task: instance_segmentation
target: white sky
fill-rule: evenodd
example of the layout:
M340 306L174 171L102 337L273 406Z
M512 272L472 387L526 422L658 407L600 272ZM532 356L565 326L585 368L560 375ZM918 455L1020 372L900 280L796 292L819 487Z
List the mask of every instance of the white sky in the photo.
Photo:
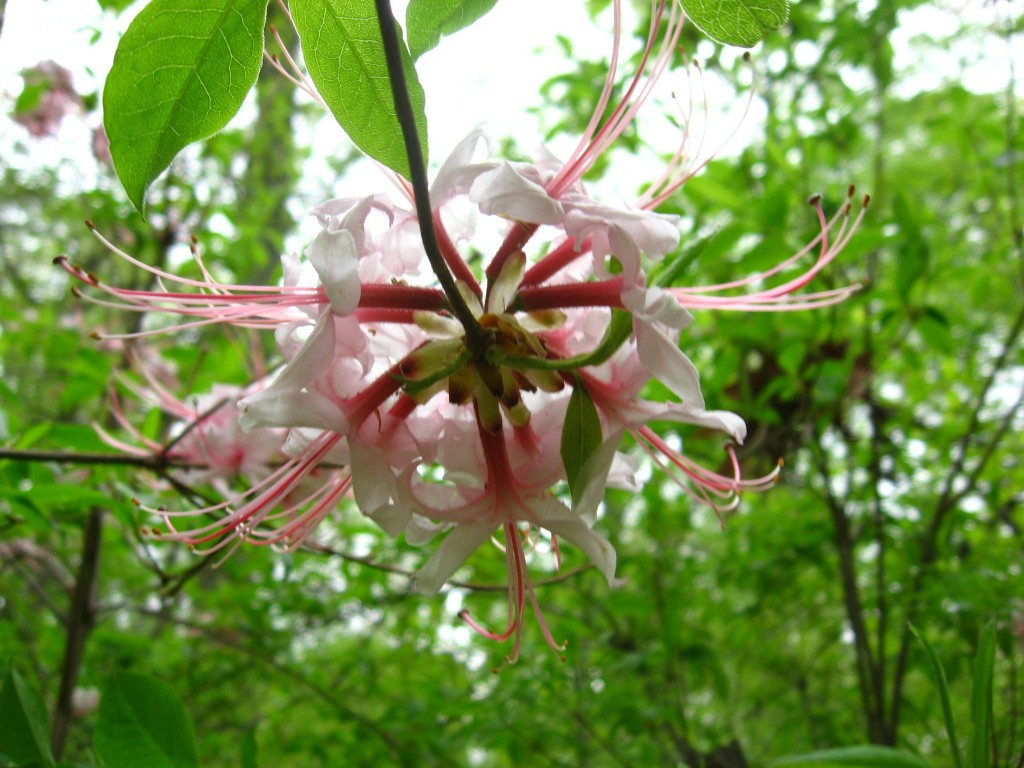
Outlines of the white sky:
M430 146L437 146L442 155L475 125L481 122L501 127L501 132L524 136L537 133L536 118L526 112L526 107L538 105L537 89L549 75L566 70L566 60L553 49L553 35L559 31L592 31L590 35L578 36L576 47L583 55L600 56L607 35L595 34L582 3L545 0L508 0L498 3L494 11L465 33L445 39L440 48L425 55L417 65L429 99ZM94 0L9 0L0 45L0 92L11 99L21 91L20 71L50 58L75 72L75 86L81 92L98 91L109 68L120 31L126 28L138 7L119 16L104 14ZM403 19L405 2L395 2L396 16ZM95 44L91 42L97 29L102 32ZM537 53L542 45L548 52ZM453 84L453 73L460 79Z
M424 55L417 66L427 94L432 164L436 167L455 143L477 124L487 124L496 135L513 135L523 149L532 150L539 141L537 117L527 110L540 105L539 86L551 75L566 71L570 66L553 43L556 33L571 35L578 56L600 58L608 52L610 21L596 28L587 16L584 2L568 0L501 0L490 14L466 31L443 40L439 48ZM49 58L73 70L79 92L99 91L113 56L119 34L135 14L104 14L94 0L9 0L0 43L0 108L7 109L23 85L18 72ZM999 90L1005 87L1008 57L1021 55L1020 45L1015 52L976 37L960 41L954 51L936 61L926 61L902 87L922 91L958 70L965 85L976 90ZM925 5L903 24L897 44L898 63L910 64L913 29L935 33L952 32L961 18L995 13L988 4L968 1L955 8ZM89 129L78 121L67 120L58 140L32 142L32 161L42 164L55 163L61 155L74 157L88 150ZM728 104L727 94L711 84L710 109L715 122L709 130L711 136L726 136L738 122L738 106ZM635 180L616 194L627 197L655 170L650 158L618 157L616 164L619 178ZM320 157L345 140L336 126L325 125L311 139ZM758 132L764 118L756 108L729 149L736 152ZM669 91L686 92L686 80L678 72L664 84L663 102ZM25 136L22 129L2 120L0 143ZM379 177L355 173L343 185L364 185L370 177L376 189L382 188ZM564 156L570 149L574 139L567 137L553 151ZM323 162L309 164L310 174L327 173ZM406 0L395 0L396 16L403 19ZM675 145L674 134L657 137L667 147ZM756 66L771 66L771 62L756 62ZM354 193L340 188L335 193Z

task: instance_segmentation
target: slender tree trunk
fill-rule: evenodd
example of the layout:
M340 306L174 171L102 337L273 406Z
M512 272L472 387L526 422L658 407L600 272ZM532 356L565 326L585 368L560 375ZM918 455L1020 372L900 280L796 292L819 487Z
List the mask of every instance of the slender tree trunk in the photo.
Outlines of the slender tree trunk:
M52 722L51 745L54 756L59 760L63 755L73 715L72 708L72 697L79 675L87 639L94 625L95 617L94 597L98 574L103 522L103 510L94 507L89 513L85 524L82 548L82 556L72 592L71 603L66 622L67 636L61 674L60 688Z

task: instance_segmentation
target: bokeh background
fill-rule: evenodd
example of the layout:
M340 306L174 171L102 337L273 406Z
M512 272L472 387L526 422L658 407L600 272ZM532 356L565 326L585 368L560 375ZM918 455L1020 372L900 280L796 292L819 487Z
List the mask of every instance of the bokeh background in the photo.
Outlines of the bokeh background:
M800 0L787 26L754 49L751 64L689 29L671 89L596 171L589 182L622 198L634 197L685 115L711 160L666 207L684 221L677 284L711 284L759 272L800 247L817 229L807 196L820 192L830 211L843 204L849 183L873 198L865 225L819 286L862 283L862 291L840 306L803 314L701 313L681 343L698 365L709 405L742 413L751 434L740 455L746 473L761 474L785 458L785 473L774 491L749 497L722 524L654 470L639 495L608 494L599 526L618 548L621 585L611 590L570 551L566 576L539 590L545 616L568 648L562 661L528 627L522 661L497 673L507 649L476 636L456 616L461 607L499 623L504 612L502 558L477 555L440 597L412 595L407 574L426 556L344 508L321 528L317 543L293 555L243 547L217 568L180 545L156 543L139 532L152 522L130 498L186 507L217 489L168 479L142 467L112 463L94 425L113 429L111 395L149 438L166 439L171 419L118 384L117 371L130 378L123 345L97 343L88 332L128 330L138 320L74 300L52 259L64 253L110 282L147 288L147 276L116 260L89 235L84 219L145 262L188 271L188 239L195 234L218 273L245 282L275 281L281 252L300 243L305 210L330 196L384 186L341 135L268 66L240 119L209 141L186 151L154 187L146 221L129 205L112 171L100 131L102 68L136 7L109 1L75 3L88 21L43 0L10 0L0 39L0 174L0 664L12 664L43 697L52 719L54 750L70 762L89 760L99 691L113 671L132 670L164 680L181 696L196 728L202 765L327 766L698 766L740 768L808 750L868 743L897 746L940 766L953 765L929 661L910 624L929 639L946 666L956 720L968 718L971 661L982 626L994 619L997 630L993 747L998 766L1024 766L1024 350L1024 141L1021 122L1024 12L1018 2ZM504 0L489 18L422 59L435 158L479 121L488 121L506 153L570 145L585 123L607 61L608 2L591 1L565 12ZM211 331L157 342L171 385L181 397L249 379L254 359L274 363L272 339ZM719 439L699 431L678 432L688 454L713 466L722 459ZM76 41L33 60L33 34ZM642 2L630 22L643 31Z

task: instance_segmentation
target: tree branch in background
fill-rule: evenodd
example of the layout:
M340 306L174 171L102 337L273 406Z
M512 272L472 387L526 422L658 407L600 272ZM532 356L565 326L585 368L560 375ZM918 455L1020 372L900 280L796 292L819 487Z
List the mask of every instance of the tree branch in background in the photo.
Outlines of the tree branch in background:
M84 528L81 559L71 598L71 603L65 623L67 631L59 692L53 717L51 733L51 745L54 756L59 760L63 754L72 719L72 697L79 675L86 642L95 622L95 611L94 598L98 575L103 523L103 510L94 507L87 516Z
M855 662L867 729L868 737L873 743L881 743L884 731L884 713L878 707L878 696L874 687L877 676L877 667L872 649L857 578L854 537L843 501L836 497L830 486L831 468L822 446L822 436L817 428L811 447L824 490L826 503L832 520L846 615L854 636Z
M967 425L956 444L957 456L947 473L945 483L928 526L921 537L919 566L908 591L908 603L895 666L891 696L891 714L894 727L898 725L902 694L902 686L906 671L912 636L910 625L918 622L919 600L926 579L939 555L939 537L947 517L961 499L975 487L982 471L1008 430L1024 402L1024 393L1008 410L970 475L965 488L955 491L956 480L962 476L972 442L980 423L980 414L990 390L999 374L1006 368L1012 350L1016 347L1024 326L1024 307L1022 307L1003 342L1002 351L976 396Z

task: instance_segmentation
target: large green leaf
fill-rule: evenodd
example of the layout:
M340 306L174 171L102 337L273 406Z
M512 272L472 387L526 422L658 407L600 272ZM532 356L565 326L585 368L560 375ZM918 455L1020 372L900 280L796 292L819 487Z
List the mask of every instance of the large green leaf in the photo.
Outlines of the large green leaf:
M371 157L408 178L410 174L402 133L397 117L380 31L373 0L292 0L290 7L310 76L334 116L356 145ZM425 97L411 58L403 46L403 58L408 87L425 161L427 156L426 135Z
M147 188L187 144L216 134L235 115L256 80L261 65L267 0L153 0L133 21L119 43L103 94L104 120L115 169L132 203L142 212Z
M870 745L863 745L822 750L778 759L769 763L770 768L781 768L785 766L852 766L856 768L928 768L928 763L918 756L910 753L886 747Z
M974 663L971 698L972 732L968 749L970 768L988 768L990 764L993 699L993 676L995 653L995 623L990 621L982 631Z
M113 675L104 689L94 737L94 747L103 764L109 768L198 768L199 764L193 729L184 707L172 689L163 682L136 673L120 672Z
M781 768L785 766L853 766L853 768L928 768L928 763L918 756L892 749L887 746L875 746L871 743L860 746L842 746L834 750L821 750L774 760L769 763L770 768Z
M437 45L442 36L450 35L468 26L493 9L498 0L411 0L406 15L410 51L413 58L417 58Z
M17 765L37 765L43 768L52 768L55 764L49 741L49 724L44 704L38 695L12 667L6 675L0 695L0 754Z
M750 48L785 22L789 15L789 0L682 0L682 5L689 19L712 39L725 44Z

